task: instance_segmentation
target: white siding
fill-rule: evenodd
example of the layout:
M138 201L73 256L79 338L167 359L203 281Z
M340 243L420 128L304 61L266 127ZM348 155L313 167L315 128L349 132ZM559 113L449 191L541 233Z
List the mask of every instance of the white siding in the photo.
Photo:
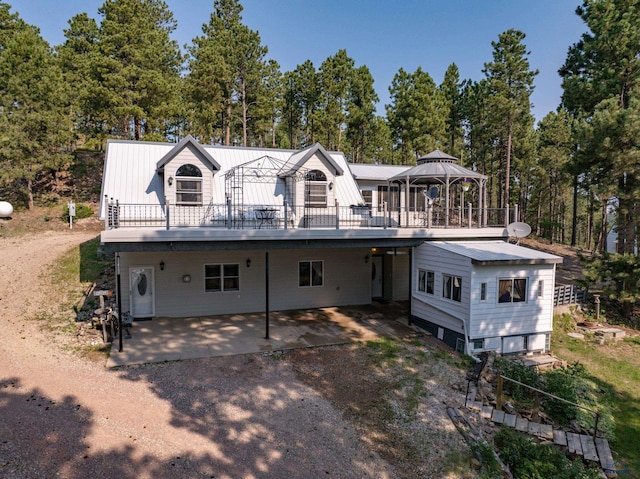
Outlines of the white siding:
M148 265L155 267L155 308L157 316L177 317L256 312L265 311L265 251L212 251L208 252L140 253L121 253L121 284L123 310L129 311L129 284L128 271L130 266ZM270 298L270 310L279 310L322 307L369 303L371 298L370 265L363 262L368 249L310 249L306 250L274 250L269 252ZM225 292L205 292L204 275L204 264L224 264L237 263L240 267L240 290ZM298 286L298 264L300 260L324 260L324 286L302 288ZM181 282L184 274L191 275L191 283ZM159 263L164 261L164 270L160 272ZM246 267L246 261L251 258L251 267Z
M506 353L523 351L524 336L528 336L528 350L544 350L546 333L552 331L553 305L553 293L555 273L555 264L519 265L502 264L486 266L473 265L470 258L454 250L457 246L453 243L449 249L427 242L415 249L412 292L412 312L415 316L460 333L465 333L462 321L466 322L468 339L485 339L484 349ZM527 301L516 303L498 303L499 282L500 278L527 278ZM462 277L461 303L442 297L443 274ZM434 295L418 291L418 269L434 271ZM481 283L486 283L486 301L481 301ZM542 296L538 296L538 284L543 286Z
M415 249L413 295L420 300L428 303L445 314L464 321L469 317L471 281L471 264L468 258L441 250L427 242ZM457 276L462 279L461 288L461 301L459 302L443 297L443 274ZM417 291L418 269L434 271L434 295Z
M475 266L473 280L474 287L472 293L472 314L469 332L470 338L476 338L515 335L548 332L552 330L553 305L553 289L555 265L538 265L534 266L513 266L509 267L495 266ZM527 278L527 301L515 303L498 303L498 287L500 278ZM484 303L480 301L480 285L483 281L487 284L487 299ZM543 280L544 290L542 298L537 296L539 280Z
M165 194L171 205L176 205L176 192L177 180L176 173L179 168L186 164L191 164L199 168L202 174L202 190L203 206L209 204L213 195L213 179L214 171L209 163L202 160L199 154L190 145L181 151L172 161L168 162L165 168L164 175ZM169 187L168 182L168 177L173 177L173 184Z

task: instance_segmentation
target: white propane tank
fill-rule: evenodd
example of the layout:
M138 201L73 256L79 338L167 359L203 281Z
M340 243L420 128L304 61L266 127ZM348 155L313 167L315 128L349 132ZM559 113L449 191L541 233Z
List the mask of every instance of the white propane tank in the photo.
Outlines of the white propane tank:
M13 212L13 208L11 204L8 202L4 201L0 201L0 218L5 218L10 217Z

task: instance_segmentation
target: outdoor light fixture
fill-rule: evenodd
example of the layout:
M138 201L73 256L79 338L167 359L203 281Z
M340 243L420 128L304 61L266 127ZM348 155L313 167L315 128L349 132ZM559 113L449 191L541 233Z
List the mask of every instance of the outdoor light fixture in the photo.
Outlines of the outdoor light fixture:
M168 179L168 185L171 186L172 186L173 182L173 178L171 175Z
M333 186L333 182L330 182L328 185L328 189L331 191L332 190L334 185Z
M182 276L182 282L185 283L190 283L191 281L191 276L190 274L186 274Z
M251 259L249 258L247 258L246 262L246 266L248 269L251 265Z
M163 261L162 260L159 264L161 272L162 271L163 271L165 267L165 262Z

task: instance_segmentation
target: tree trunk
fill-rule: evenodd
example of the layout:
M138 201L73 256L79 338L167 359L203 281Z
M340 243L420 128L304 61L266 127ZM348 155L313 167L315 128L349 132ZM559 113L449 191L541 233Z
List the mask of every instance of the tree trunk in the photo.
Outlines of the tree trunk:
M512 132L512 126L510 121L508 126L507 143L506 159L505 170L505 181L503 207L509 204L510 192L510 172L511 154Z
M223 119L224 137L224 145L230 146L231 140L230 141L231 135L231 124L232 106L232 102L230 97L226 99L225 112Z
M33 180L29 178L27 182L28 204L29 210L33 212L35 205L34 206L33 186Z
M577 243L577 231L578 209L578 177L576 174L573 179L573 214L572 223L571 242L571 246L575 247Z
M248 105L246 99L246 82L245 78L242 78L241 83L242 108L242 119L243 141L243 146L247 148L247 115Z

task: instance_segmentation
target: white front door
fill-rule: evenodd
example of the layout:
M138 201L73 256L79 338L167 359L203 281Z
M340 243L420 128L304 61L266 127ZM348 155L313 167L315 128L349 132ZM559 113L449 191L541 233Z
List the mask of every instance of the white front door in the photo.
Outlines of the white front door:
M130 281L130 302L131 314L133 318L140 318L153 316L155 314L154 293L154 268L150 266L132 267L129 269Z
M372 298L378 298L383 296L383 256L372 256L371 273L371 279L372 283L371 287L372 291Z

